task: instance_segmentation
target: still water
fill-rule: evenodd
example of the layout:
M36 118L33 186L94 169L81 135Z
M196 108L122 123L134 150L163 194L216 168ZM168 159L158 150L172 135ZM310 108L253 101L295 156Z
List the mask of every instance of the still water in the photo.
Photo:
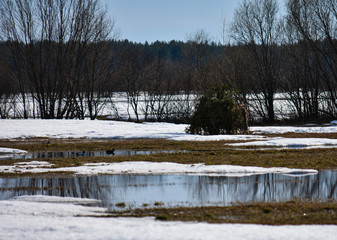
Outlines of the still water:
M239 177L222 177L200 176L178 175L114 175L64 178L38 178L34 177L20 178L0 178L0 199L3 200L22 195L44 195L89 198L102 200L100 206L106 207L110 210L122 210L126 208L132 208L153 207L159 204L165 207L186 206L205 206L210 205L227 206L239 202L243 203L248 202L258 202L262 201L269 202L284 201L296 198L313 200L316 199L337 199L337 171L322 171L317 174L304 176L290 176L278 174L270 174Z
M10 159L21 160L45 159L56 158L79 157L104 157L123 156L144 155L148 155L162 153L176 153L185 152L187 151L167 150L115 150L114 148L113 152L105 151L82 151L78 152L72 151L51 151L31 152L23 154L0 154L0 160Z

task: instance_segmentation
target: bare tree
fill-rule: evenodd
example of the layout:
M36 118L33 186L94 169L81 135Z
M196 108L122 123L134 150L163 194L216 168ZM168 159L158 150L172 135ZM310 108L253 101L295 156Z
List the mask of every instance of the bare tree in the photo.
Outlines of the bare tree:
M10 73L8 64L4 59L0 59L0 119L4 119L9 117L9 113L12 109L12 104L13 100L14 90L12 82L10 80Z
M173 69L171 65L172 63L167 60L163 59L157 54L152 62L150 67L151 71L151 74L148 80L147 85L147 91L150 109L150 117L155 120L160 121L170 118L169 105L173 99L174 91L172 84L173 78L173 72L172 74Z
M140 120L140 103L145 87L146 80L148 72L149 60L146 56L143 49L138 48L134 46L129 47L125 48L118 61L118 77L120 80L122 88L126 93L128 106L127 107L128 114L130 119L132 118L129 108L130 106L135 116L138 123Z
M288 25L292 27L297 34L297 38L296 41L307 46L311 54L310 65L315 62L316 77L323 85L320 86L320 97L324 97L326 101L319 107L320 114L335 116L337 115L337 90L336 92L337 84L337 34L336 30L337 24L337 4L335 0L297 0L299 1L289 0L287 5L288 15Z
M288 94L289 100L294 107L294 113L296 118L303 119L317 119L319 116L319 110L320 92L322 88L322 82L320 78L320 73L317 59L314 57L313 50L309 43L303 39L302 34L297 29L293 22L291 15L293 10L288 6L288 15L283 24L284 34L283 46L284 50L284 62L282 72L283 77L281 84L283 90ZM312 24L309 18L309 12L307 12L301 17L302 24L308 29Z
M239 44L245 45L248 49L254 60L253 64L256 70L250 74L258 80L258 84L253 91L258 99L263 98L261 102L266 112L263 117L270 122L273 122L275 118L274 107L274 96L277 89L277 80L279 76L280 60L280 54L278 46L280 42L281 33L279 23L277 18L278 10L278 6L276 0L244 0L236 10L234 16L234 21L231 30L233 39Z
M1 20L1 39L8 41L11 52L11 57L14 63L12 67L20 86L24 105L26 105L25 94L29 91L38 104L40 117L46 118L79 117L78 111L82 109L79 105L78 92L83 90L83 83L87 87L97 85L97 80L102 72L106 72L108 67L105 63L98 68L93 62L98 64L98 59L105 50L99 43L108 40L113 26L107 17L105 10L101 8L98 0L57 0L53 1L47 0L1 0L0 4ZM88 104L92 107L92 97L86 95ZM93 110L89 114L94 117ZM91 91L97 90L91 87Z
M187 36L187 45L185 50L185 54L187 62L188 69L190 72L192 78L193 86L194 90L200 91L204 91L210 85L212 85L214 79L211 76L211 69L212 71L210 59L211 57L211 53L210 49L211 39L209 35L205 30L201 29Z

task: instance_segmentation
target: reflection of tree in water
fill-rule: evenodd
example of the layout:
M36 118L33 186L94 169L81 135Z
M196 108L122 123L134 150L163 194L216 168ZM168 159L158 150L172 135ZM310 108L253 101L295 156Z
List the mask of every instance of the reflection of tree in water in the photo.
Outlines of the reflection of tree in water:
M92 196L99 196L100 192L98 185L98 181L97 177L81 177L79 178L28 178L2 179L0 182L2 188L6 188L12 190L5 196L1 193L1 199L7 199L11 197L23 195L46 195L55 196L70 197L89 198Z
M79 177L65 178L21 178L9 179L11 178L0 179L0 200L8 199L16 196L27 195L42 195L68 197L89 198L102 200L102 202L109 203L115 203L124 199L130 192L137 193L140 189L149 187L154 182L157 184L164 186L163 176L155 176L147 175L143 176L137 175L104 175L102 176ZM137 202L137 199L132 200Z
M277 174L270 174L239 177L220 177L177 175L111 175L83 177L61 178L0 178L0 199L2 200L21 195L47 195L98 199L102 200L104 206L109 205L114 205L119 202L123 202L133 204L140 206L145 202L146 203L153 201L162 201L166 204L185 203L185 205L201 205L210 204L229 205L234 202L281 201L289 200L293 198L322 199L328 199L332 198L337 199L337 171L323 171L318 174L314 175L299 177L294 177Z
M270 174L239 177L198 177L197 183L192 184L195 179L191 179L188 185L187 189L192 197L197 198L203 203L221 201L221 204L228 205L232 202L258 202L263 201L268 202L283 201L295 198L316 199L337 199L337 171L323 171L318 174L299 177L289 176L278 174Z

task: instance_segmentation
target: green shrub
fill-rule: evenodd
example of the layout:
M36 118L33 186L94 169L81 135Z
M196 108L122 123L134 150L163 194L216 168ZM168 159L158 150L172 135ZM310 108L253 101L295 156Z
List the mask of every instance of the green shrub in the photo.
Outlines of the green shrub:
M219 85L209 88L204 95L200 98L193 115L191 119L191 124L186 130L186 132L194 134L213 135L224 134L247 133L248 129L247 118L247 112L243 105L236 102L235 97L235 93L233 89L228 89L226 85Z

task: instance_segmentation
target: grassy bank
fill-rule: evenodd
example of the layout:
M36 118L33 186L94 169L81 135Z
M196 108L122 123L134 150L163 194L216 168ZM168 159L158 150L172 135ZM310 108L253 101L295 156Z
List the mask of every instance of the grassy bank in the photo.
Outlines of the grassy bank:
M214 223L238 223L255 224L278 225L320 224L337 224L337 202L333 201L323 202L314 202L298 200L278 203L262 203L242 204L226 207L205 207L175 208L162 208L140 209L136 210L112 213L111 216L116 217L145 217L150 216L154 217L158 220L167 221L192 221Z

